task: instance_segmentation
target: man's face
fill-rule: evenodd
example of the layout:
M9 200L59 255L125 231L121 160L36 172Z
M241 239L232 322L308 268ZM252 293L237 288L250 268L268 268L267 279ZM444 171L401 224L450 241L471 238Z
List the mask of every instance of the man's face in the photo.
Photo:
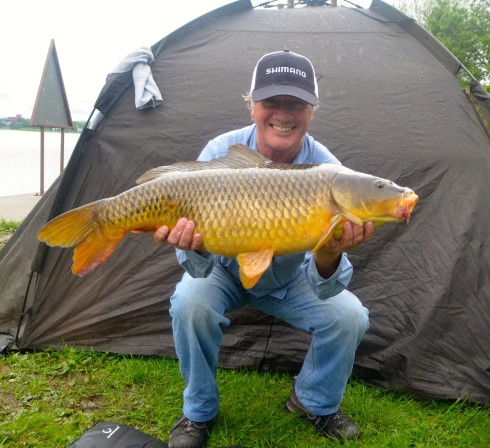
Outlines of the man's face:
M259 151L265 156L274 161L281 162L292 162L302 145L304 136L313 118L313 106L297 98L290 96L275 96L252 104L251 111L251 115L257 127L257 143Z

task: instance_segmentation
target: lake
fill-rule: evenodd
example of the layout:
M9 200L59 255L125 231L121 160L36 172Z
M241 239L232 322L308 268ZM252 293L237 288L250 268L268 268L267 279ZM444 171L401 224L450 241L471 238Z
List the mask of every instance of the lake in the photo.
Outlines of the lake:
M40 192L40 132L24 131L0 130L0 196L7 196L25 194L35 194ZM44 164L44 191L46 192L60 174L60 158L61 132L44 132L44 145L45 149ZM66 166L80 135L79 133L65 133L64 146L64 166Z

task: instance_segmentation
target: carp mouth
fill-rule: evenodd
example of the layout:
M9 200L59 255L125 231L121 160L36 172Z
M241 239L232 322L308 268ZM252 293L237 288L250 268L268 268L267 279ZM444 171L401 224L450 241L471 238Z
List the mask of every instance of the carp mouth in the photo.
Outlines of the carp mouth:
M410 216L415 206L418 201L418 196L411 190L406 192L401 199L398 204L395 211L396 217L402 220L409 222Z

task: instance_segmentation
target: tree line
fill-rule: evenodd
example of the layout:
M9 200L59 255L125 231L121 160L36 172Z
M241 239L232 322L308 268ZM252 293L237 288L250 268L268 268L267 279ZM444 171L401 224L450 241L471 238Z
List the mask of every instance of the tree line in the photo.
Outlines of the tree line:
M397 0L396 4L399 9L416 20L450 50L453 55L462 63L472 76L481 82L490 93L490 0ZM461 76L463 83L468 84L472 80Z
M35 130L38 128L30 126L30 118L17 118L9 122L5 120L0 120L0 128L15 130ZM79 131L85 127L86 121L73 121L73 129L65 129L65 132L81 132ZM47 131L51 129L56 132L60 128L46 128Z

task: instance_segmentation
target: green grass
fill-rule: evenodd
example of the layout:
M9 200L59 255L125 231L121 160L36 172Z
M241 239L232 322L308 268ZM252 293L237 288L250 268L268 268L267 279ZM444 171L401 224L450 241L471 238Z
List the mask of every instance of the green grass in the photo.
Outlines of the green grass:
M101 421L110 421L127 424L167 442L169 429L181 413L183 384L176 361L157 357L139 357L81 351L68 348L62 351L12 352L0 360L0 447L62 448L72 442L94 424ZM349 383L342 409L360 425L363 431L363 440L343 444L348 447L383 447L404 448L433 447L490 447L490 409L463 402L419 401L405 395L375 389L355 380ZM323 447L340 446L338 442L320 437L308 423L285 411L284 403L290 393L291 377L281 373L266 373L220 369L218 378L221 394L221 405L217 421L208 444L209 448L236 445L247 447Z
M0 251L6 243L8 239L15 231L20 226L21 222L22 221L6 220L2 217L0 220Z
M10 220L6 220L2 217L0 220L0 235L4 235L15 232L16 229L20 226L21 222L21 221Z
M183 382L176 361L155 357L137 357L82 351L68 348L62 351L12 352L0 360L0 448L30 447L35 448L64 448L97 422L111 421L130 425L167 443L172 423L181 415ZM359 381L350 380L342 407L343 411L361 426L364 435L360 441L345 443L345 447L374 448L419 448L423 447L458 448L490 448L490 409L460 401L418 401L409 396L372 388ZM270 447L300 448L340 446L338 442L321 438L310 424L285 411L284 404L290 392L291 377L285 374L221 369L218 376L221 398L220 412L208 444L208 448L238 445L249 448ZM0 250L2 246L2 239L15 231L21 222L1 220L0 221Z

